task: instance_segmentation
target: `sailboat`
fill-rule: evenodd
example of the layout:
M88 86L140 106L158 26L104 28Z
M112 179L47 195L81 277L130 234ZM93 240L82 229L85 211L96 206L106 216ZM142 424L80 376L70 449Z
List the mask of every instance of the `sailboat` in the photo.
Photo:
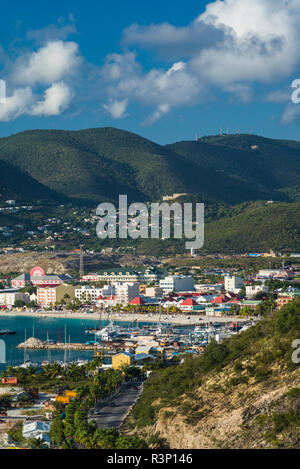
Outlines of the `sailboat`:
M27 358L27 349L25 344L24 351L23 364L19 366L21 367L19 368L27 368L31 366L32 366L32 364L29 358L28 356ZM24 341L26 345L27 335L27 331L25 328L24 335Z
M103 328L95 332L95 336L99 337L104 341L111 341L118 338L122 332L120 326L118 326L114 325L112 317L112 313L111 309L109 309L108 314L108 318L109 324Z

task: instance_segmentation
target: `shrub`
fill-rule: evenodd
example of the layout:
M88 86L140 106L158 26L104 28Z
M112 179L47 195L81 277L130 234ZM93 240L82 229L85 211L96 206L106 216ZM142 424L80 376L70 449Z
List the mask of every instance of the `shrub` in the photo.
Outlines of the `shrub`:
M249 378L245 376L239 376L231 378L229 384L233 386L236 386L240 384L247 384L249 380Z
M300 397L300 388L296 388L296 387L291 389L287 392L286 396L292 399Z
M262 382L266 380L271 374L271 372L267 369L262 367L258 367L255 369L254 376L257 382Z
M282 334L286 333L294 329L300 330L300 300L299 299L290 303L281 308L277 315L275 322L275 327L278 332Z

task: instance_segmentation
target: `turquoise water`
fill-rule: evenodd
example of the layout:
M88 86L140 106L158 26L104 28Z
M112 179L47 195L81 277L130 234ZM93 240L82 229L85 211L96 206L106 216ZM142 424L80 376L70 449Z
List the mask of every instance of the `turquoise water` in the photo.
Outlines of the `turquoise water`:
M31 317L12 317L0 316L0 329L8 329L18 331L15 335L0 336L0 339L4 340L6 344L6 365L10 365L15 366L24 363L24 350L16 348L19 343L24 342L25 336L25 329L27 338L32 337L34 327L34 337L43 340L47 340L47 332L50 340L65 342L65 327L66 333L67 341L78 343L94 340L93 334L85 334L85 327L99 327L99 321L88 319L78 319ZM44 360L59 361L64 361L65 350L51 350L51 356L49 357L49 351L45 350L26 350L26 358L34 363L40 363ZM93 354L93 351L66 350L68 362L80 359L90 359ZM132 323L119 323L115 323L127 327L131 327ZM103 327L109 322L105 321L101 321L101 327ZM5 365L0 365L0 369L4 369ZM140 327L147 323L140 323Z

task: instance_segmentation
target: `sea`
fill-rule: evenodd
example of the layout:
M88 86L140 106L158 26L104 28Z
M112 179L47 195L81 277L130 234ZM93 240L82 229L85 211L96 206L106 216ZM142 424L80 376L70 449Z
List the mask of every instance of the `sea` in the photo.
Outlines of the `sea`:
M29 360L35 364L40 364L44 361L48 361L52 362L57 361L66 361L71 362L79 360L88 360L92 359L93 351L71 350L42 350L18 349L17 345L24 342L25 338L34 337L41 340L53 340L57 342L64 342L66 337L67 342L76 343L83 343L94 340L94 335L85 333L86 328L99 328L99 320L91 319L59 318L48 317L0 316L0 330L5 329L16 331L16 335L4 335L0 337L5 342L6 354L6 364L0 363L0 370L4 370L6 366L17 366L24 363L25 360ZM130 328L132 327L132 322L120 322L114 321L115 324ZM108 320L101 320L101 328L108 324ZM152 323L144 323L140 322L139 328L146 324L149 325Z

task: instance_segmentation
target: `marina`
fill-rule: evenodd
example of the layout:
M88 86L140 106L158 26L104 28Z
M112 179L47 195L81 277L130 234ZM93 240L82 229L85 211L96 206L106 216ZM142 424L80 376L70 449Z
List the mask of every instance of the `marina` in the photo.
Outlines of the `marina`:
M160 357L162 352L167 359L182 353L200 354L213 338L219 342L250 327L254 323L250 321L242 323L232 322L203 322L199 325L186 326L169 324L151 323L133 320L129 322L113 321L109 314L105 319L91 320L44 317L33 318L29 317L0 317L0 324L4 331L11 331L15 333L5 335L6 351L6 365L16 366L24 365L28 362L38 364L53 362L77 362L90 360L98 356L102 357L104 364L110 364L112 355L120 352L141 353L150 353Z

